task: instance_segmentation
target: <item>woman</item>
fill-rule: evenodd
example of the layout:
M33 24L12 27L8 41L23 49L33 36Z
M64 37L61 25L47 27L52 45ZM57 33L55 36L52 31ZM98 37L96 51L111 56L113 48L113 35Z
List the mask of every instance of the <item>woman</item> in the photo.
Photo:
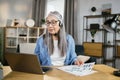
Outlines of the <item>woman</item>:
M35 52L38 56L40 63L43 66L53 66L51 65L56 66L65 65L69 65L73 64L78 65L82 64L83 62L78 60L77 57L76 53L75 52L75 46L73 38L68 34L66 34L65 29L63 22L63 21L62 17L60 13L56 11L52 12L50 12L46 18L46 22L47 30L46 34L45 34L38 39L37 42L35 50Z

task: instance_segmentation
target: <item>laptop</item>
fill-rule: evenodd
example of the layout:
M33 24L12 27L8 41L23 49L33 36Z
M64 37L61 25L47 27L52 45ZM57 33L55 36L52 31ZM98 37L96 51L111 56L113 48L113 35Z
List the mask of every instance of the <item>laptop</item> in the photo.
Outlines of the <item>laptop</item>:
M39 62L38 58L36 54L31 54L17 53L6 53L5 55L5 59L6 59L9 65L13 71L25 72L30 73L39 74L43 74L47 71L51 69L50 67L42 67Z

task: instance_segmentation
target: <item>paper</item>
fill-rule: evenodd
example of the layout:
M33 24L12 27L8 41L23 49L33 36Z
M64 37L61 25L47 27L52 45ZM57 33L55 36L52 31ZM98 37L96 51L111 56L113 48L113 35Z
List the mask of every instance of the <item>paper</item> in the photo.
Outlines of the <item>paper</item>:
M92 63L87 63L79 66L77 65L72 65L60 67L58 69L62 70L69 73L73 74L77 76L83 76L91 74L97 72L93 70L92 69L95 63L94 62Z

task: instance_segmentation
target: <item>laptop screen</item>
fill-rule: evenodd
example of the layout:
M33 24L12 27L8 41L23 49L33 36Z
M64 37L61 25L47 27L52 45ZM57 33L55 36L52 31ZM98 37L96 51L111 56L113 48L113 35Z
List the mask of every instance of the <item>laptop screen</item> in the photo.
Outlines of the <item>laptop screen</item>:
M43 74L43 71L37 57L37 55L33 54L24 54L20 53L22 54L16 53L7 53L6 52L5 57L9 65L13 71L17 71L24 72L32 73Z

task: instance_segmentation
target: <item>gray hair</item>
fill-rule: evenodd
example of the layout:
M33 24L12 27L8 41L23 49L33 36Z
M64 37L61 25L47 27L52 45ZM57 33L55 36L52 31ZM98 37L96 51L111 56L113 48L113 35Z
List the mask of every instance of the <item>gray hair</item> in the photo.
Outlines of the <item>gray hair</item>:
M55 16L62 24L62 28L60 25L60 29L57 36L58 36L58 47L61 52L61 56L64 56L66 54L67 50L67 43L66 36L65 27L63 21L62 15L58 12L56 11L52 11L54 12L51 12L47 15L50 16ZM46 34L44 36L44 40L48 48L49 53L50 55L53 54L54 47L53 42L52 35L47 32L49 31L46 31Z
M55 11L51 11L48 15L49 16L54 16L59 20L61 24L63 24L63 20L62 16L59 12ZM61 26L60 25L60 27L61 27Z

